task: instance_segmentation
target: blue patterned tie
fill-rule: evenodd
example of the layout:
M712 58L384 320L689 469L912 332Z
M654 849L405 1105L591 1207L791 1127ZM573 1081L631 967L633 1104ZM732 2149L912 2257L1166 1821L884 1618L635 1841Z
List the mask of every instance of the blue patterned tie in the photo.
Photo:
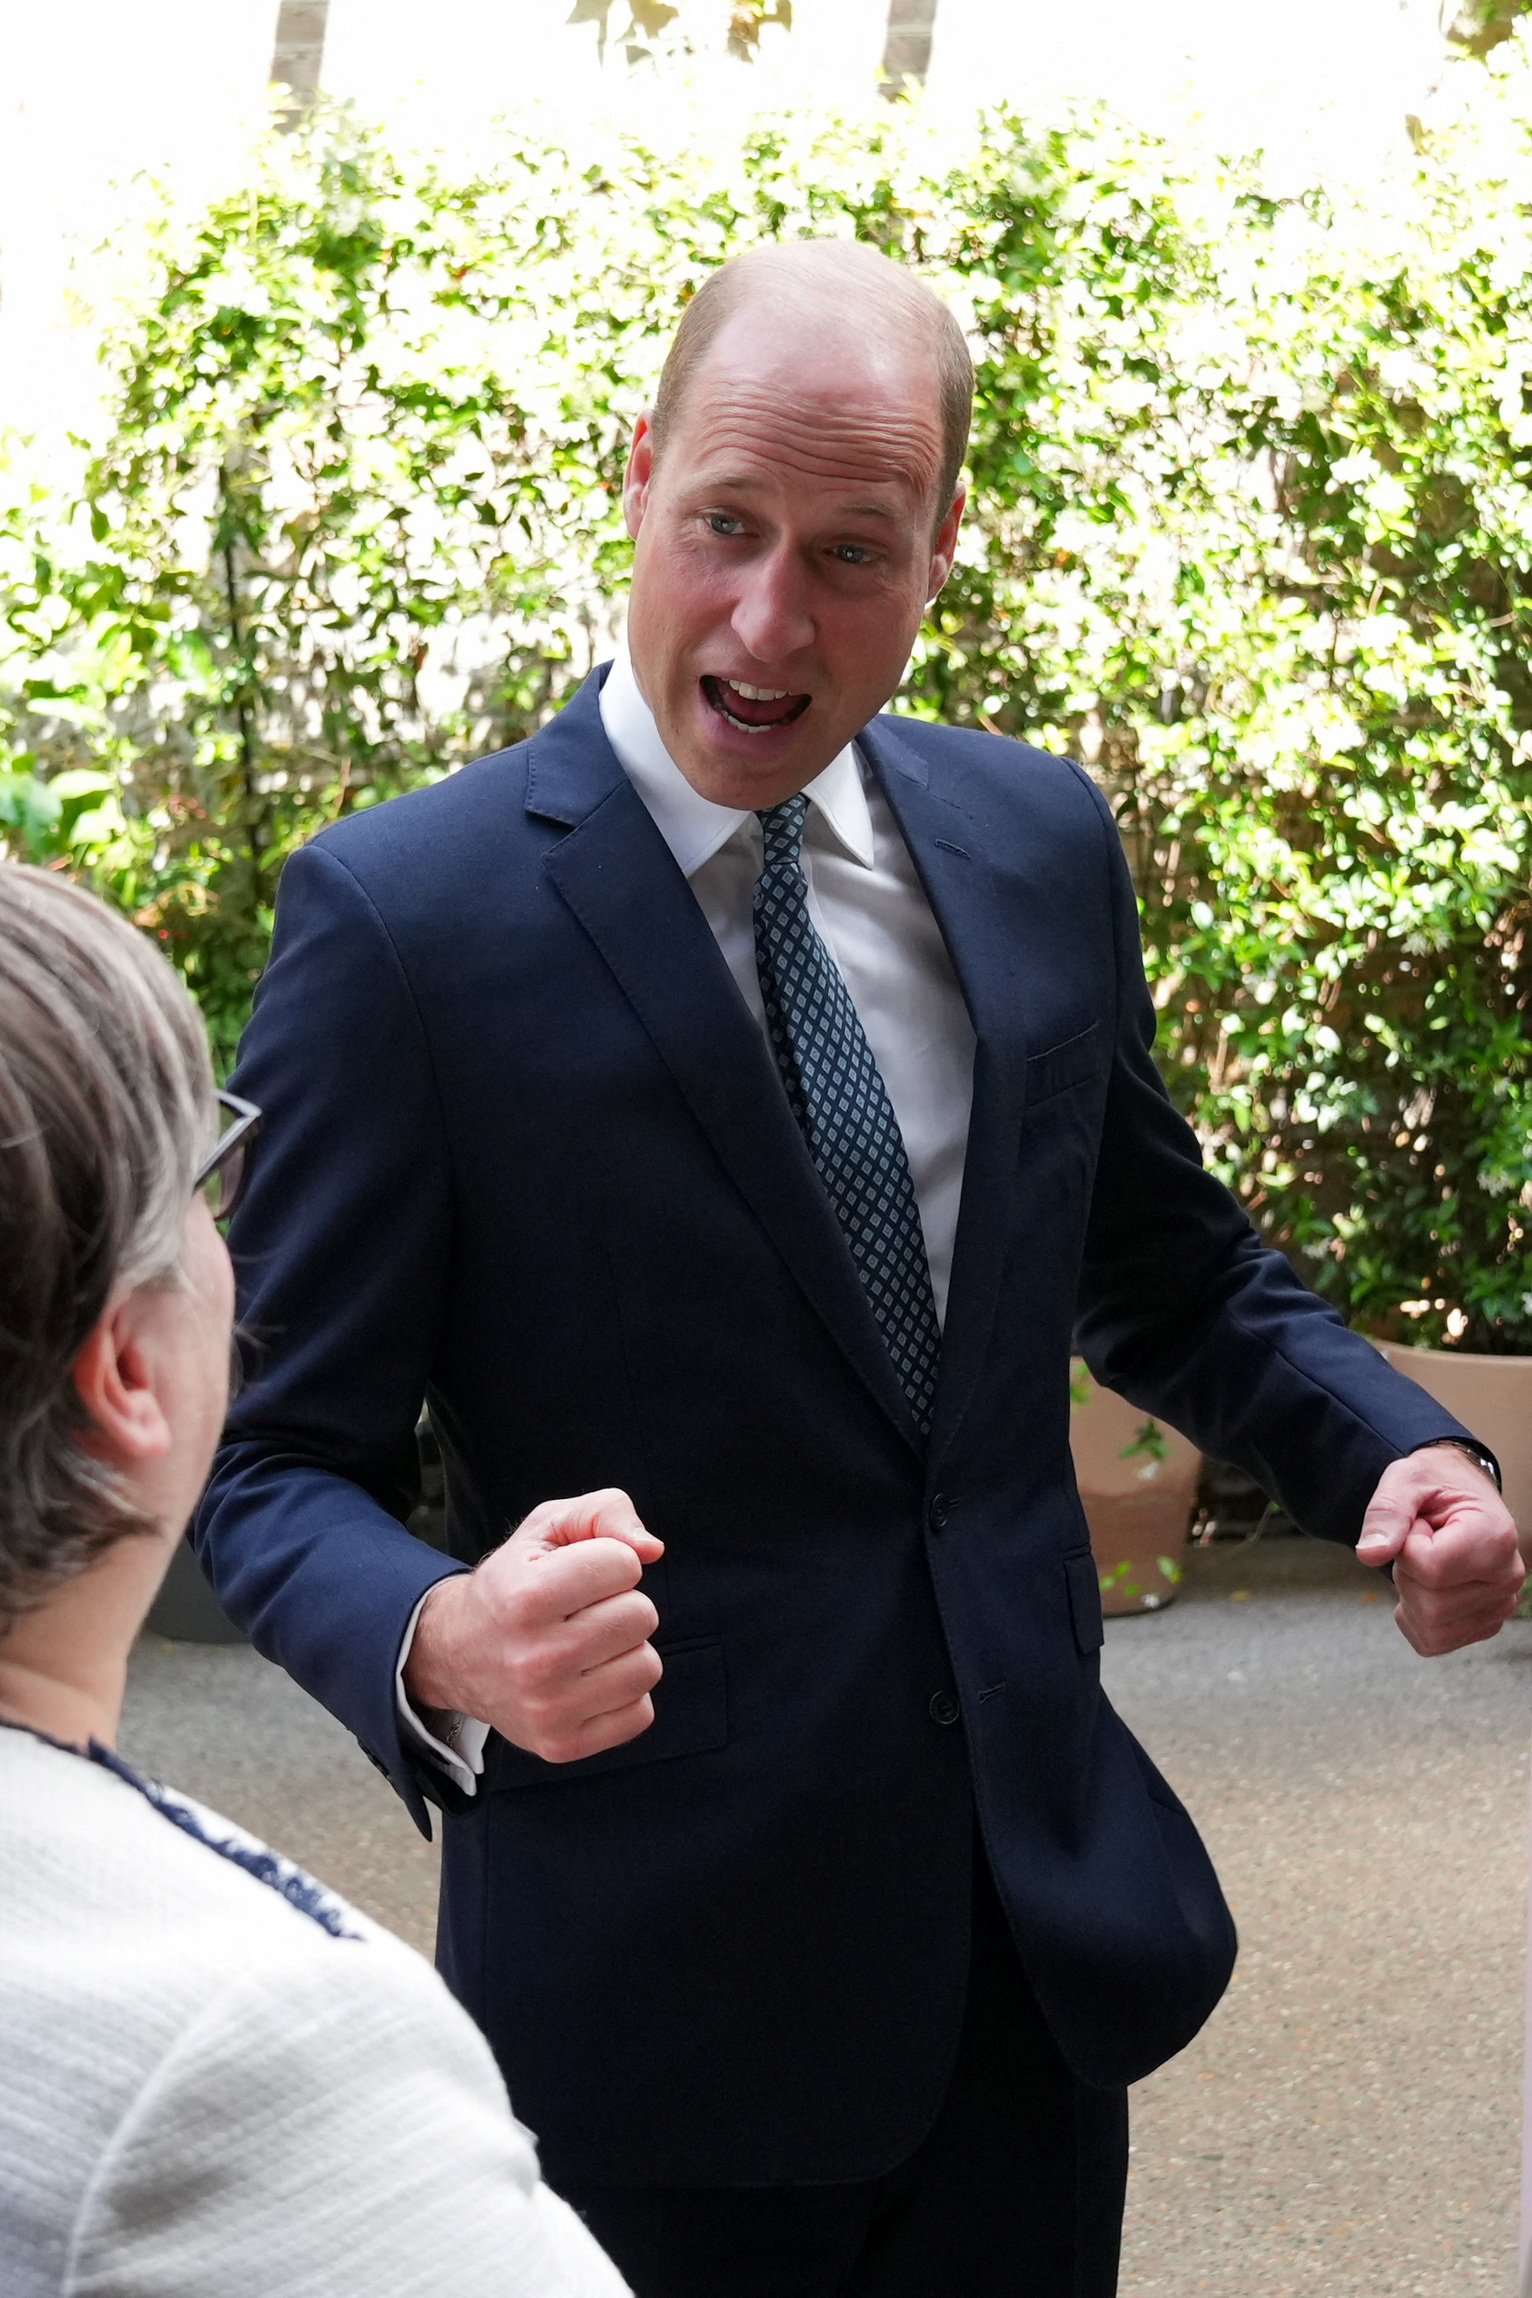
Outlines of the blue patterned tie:
M764 843L763 865L754 893L755 950L768 1033L792 1109L847 1238L854 1263L922 1436L929 1434L942 1344L916 1197L899 1124L847 986L809 915L800 851L809 800L801 794L759 813Z

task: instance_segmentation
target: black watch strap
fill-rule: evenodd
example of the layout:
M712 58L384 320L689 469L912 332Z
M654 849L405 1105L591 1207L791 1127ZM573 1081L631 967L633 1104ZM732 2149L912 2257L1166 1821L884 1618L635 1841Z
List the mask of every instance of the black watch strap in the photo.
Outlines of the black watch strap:
M1497 1489L1503 1492L1503 1479L1498 1460L1487 1448L1470 1438L1444 1438L1434 1440L1416 1449L1427 1449L1445 1446L1458 1450L1491 1477Z

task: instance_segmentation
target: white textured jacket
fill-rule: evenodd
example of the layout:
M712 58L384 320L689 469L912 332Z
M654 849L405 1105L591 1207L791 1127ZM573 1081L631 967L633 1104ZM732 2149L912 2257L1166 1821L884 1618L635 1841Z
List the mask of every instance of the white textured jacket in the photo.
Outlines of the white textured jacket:
M540 2180L531 2136L513 2120L490 2050L426 1961L231 1825L114 1767L10 1728L0 1729L0 2289L7 2298L486 2298L625 2298L625 2285L574 2215Z

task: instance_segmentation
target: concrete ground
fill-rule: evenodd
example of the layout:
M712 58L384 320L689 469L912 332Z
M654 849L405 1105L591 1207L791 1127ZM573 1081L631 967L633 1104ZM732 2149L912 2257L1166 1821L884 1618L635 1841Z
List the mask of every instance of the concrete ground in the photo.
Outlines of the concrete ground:
M1242 1957L1231 1992L1192 2048L1137 2090L1123 2298L1309 2298L1508 2298L1514 2286L1520 2110L1532 1622L1511 1622L1495 1641L1439 1661L1419 1661L1397 1633L1377 1580L1344 1552L1296 1539L1197 1556L1186 1597L1169 1613L1113 1625L1104 1670L1112 1697L1191 1808L1212 1850L1242 1934Z
M1509 2298L1514 2282L1532 1622L1513 1622L1493 1644L1434 1663L1417 1661L1394 1630L1376 1581L1345 1554L1293 1539L1197 1554L1181 1602L1159 1615L1110 1624L1104 1667L1111 1695L1186 1800L1208 1838L1241 1929L1242 1962L1227 2000L1189 2051L1138 2089L1122 2298L1475 2298ZM346 1733L249 1649L176 1645L146 1637L135 1656L122 1747L145 1768L231 1814L428 1951L433 1927L435 1857Z
M349 1733L286 1676L246 1646L175 1643L145 1634L134 1652L119 1744L123 1755L152 1776L207 1803L298 1861L348 1899L429 1955L434 1942L438 1852L419 1835L394 1794Z

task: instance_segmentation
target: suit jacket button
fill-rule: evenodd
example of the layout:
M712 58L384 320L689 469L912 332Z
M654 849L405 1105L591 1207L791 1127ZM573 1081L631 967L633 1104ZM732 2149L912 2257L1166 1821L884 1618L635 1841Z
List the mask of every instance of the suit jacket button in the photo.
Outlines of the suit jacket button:
M959 1703L951 1693L939 1692L930 1699L929 1712L934 1722L941 1726L951 1726L958 1721L960 1713Z
M931 1498L928 1511L928 1520L932 1531L938 1532L945 1528L951 1516L951 1503L948 1496L943 1492L938 1491Z

